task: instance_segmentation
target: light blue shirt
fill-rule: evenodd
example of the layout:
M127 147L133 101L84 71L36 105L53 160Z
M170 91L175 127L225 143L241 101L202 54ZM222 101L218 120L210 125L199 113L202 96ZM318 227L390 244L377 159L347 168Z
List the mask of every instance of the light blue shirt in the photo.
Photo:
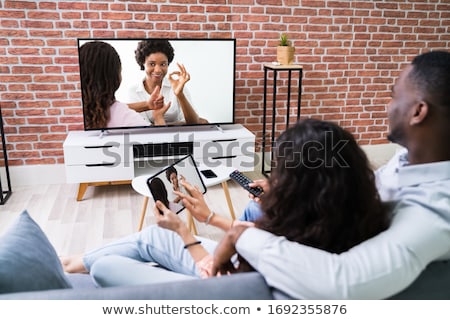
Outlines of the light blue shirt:
M381 167L375 171L377 189L381 197L382 201L392 201L398 199L399 185L399 168L403 167L408 164L407 155L407 148L400 148L395 154L388 162L387 164Z
M237 251L257 270L264 276L268 284L275 289L274 294L281 294L297 299L382 299L387 298L403 290L413 282L430 262L437 260L450 260L450 161L399 167L397 162L398 174L395 178L398 184L396 189L394 182L391 197L400 199L395 202L392 224L387 230L339 255L296 243L255 228L249 228L241 236L236 245ZM281 266L284 271L280 272Z

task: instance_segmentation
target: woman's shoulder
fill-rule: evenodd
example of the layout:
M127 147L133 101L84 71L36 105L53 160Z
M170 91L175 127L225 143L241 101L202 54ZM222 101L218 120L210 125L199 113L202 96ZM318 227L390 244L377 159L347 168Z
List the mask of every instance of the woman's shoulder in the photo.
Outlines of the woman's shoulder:
M110 118L108 122L108 127L134 126L145 126L149 124L136 112L128 107L128 105L120 101L116 101L111 105L110 110Z
M127 104L124 103L119 101L115 101L111 106L110 108L112 113L114 111L123 112L125 113L132 110L130 109L129 109Z

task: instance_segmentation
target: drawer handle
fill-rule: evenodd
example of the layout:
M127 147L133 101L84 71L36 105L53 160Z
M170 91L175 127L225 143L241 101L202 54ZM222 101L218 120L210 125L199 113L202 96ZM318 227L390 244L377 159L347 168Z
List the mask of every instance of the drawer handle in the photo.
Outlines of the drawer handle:
M107 148L111 148L115 146L112 145L105 145L101 146L84 146L85 149L94 149Z
M234 155L232 156L222 156L212 157L211 159L215 160L220 159L228 159L235 158L238 156Z
M88 167L92 167L111 166L115 165L115 163L102 163L98 164L87 164L84 166Z
M212 142L228 142L237 141L237 139L235 138L233 139L224 139L212 140Z

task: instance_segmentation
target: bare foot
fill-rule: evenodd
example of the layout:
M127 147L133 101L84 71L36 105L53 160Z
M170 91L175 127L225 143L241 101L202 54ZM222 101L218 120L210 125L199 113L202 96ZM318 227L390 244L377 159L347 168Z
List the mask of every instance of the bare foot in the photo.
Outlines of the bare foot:
M64 272L71 273L88 273L88 272L84 266L82 258L84 256L81 254L79 255L74 255L66 257L61 257L60 259Z

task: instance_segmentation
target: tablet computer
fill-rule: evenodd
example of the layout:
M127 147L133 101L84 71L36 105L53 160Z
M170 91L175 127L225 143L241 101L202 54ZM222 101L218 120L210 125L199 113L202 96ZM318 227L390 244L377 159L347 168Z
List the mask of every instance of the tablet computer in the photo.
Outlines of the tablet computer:
M165 204L172 212L177 213L181 212L184 208L183 202L182 202L180 197L173 192L178 191L184 193L188 193L181 184L181 179L184 179L192 185L198 187L203 194L206 193L206 187L200 175L200 173L194 160L192 155L187 155L147 179L147 185L152 195L155 202L159 200Z

